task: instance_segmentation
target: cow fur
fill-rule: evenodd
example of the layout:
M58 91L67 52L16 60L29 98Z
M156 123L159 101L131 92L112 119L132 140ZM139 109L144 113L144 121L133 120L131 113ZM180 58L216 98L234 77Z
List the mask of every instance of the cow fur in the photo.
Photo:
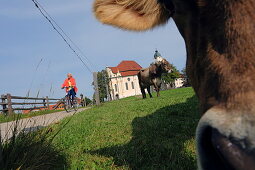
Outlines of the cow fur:
M166 5L157 3L157 1L139 0L140 1L134 0L96 0L94 6L94 12L96 17L103 23L120 27L121 28L137 31L145 30L150 29L158 25L162 25L166 23L170 17L173 11L166 10Z

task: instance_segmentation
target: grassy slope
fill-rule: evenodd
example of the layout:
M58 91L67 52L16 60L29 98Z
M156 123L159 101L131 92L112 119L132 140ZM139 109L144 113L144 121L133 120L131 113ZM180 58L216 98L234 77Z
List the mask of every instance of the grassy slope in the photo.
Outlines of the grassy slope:
M194 143L194 137L196 125L199 117L197 105L197 100L191 88L184 88L161 92L161 97L144 100L136 97L132 97L103 104L103 105L80 113L73 117L69 123L55 139L54 144L64 152L69 162L67 166L72 169L165 169L196 169L196 161ZM67 119L62 124L55 126L56 129L60 128Z

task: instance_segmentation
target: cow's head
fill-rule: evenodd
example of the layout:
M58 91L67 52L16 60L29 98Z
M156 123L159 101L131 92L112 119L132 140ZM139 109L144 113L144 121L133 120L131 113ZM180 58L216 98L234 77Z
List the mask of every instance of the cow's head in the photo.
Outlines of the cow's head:
M172 67L170 63L165 59L163 59L163 60L159 62L160 66L161 67L163 72L166 73L171 73L172 71Z
M94 11L96 16L101 22L119 27L125 29L137 31L146 30L165 23L172 17L185 41L187 53L187 71L193 87L199 99L201 111L203 115L199 123L196 134L199 167L202 169L255 169L255 79L255 24L254 20L255 16L255 0L95 0Z

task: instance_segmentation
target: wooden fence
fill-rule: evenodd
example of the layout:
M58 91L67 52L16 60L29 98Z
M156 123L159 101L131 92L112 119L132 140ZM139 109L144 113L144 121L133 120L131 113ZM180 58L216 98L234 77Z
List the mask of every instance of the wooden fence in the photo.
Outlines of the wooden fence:
M15 110L39 110L44 109L49 110L51 104L53 105L57 104L57 102L61 99L48 98L47 96L44 98L25 97L13 96L11 94L7 94L5 95L1 95L0 99L0 106L2 106L2 110L0 107L0 111L1 111L6 114L10 114L9 115L13 114ZM36 105L41 105L39 106L35 106ZM14 106L18 106L19 107L14 107ZM31 107L28 107L26 106L30 106ZM20 101L23 100L23 102ZM13 101L14 100L16 101Z

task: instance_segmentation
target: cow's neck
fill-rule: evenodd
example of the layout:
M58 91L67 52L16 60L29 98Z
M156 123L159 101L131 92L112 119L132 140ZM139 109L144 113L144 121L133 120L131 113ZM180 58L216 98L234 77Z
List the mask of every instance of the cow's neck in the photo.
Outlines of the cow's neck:
M221 106L228 109L244 109L239 107L244 107L251 110L255 102L255 50L255 25L254 23L255 15L254 11L255 7L255 2L252 0L213 0L207 2L206 6L201 8L199 14L193 11L194 19L198 24L188 25L191 27L192 33L190 34L184 31L184 37L187 49L188 57L187 66L189 70L193 86L200 99L203 112L212 106L221 103Z
M157 67L157 75L156 73L157 77L161 77L163 72L162 67L161 65Z
M151 78L161 77L162 75L162 70L161 65L159 66L155 64L155 69L156 67L155 71L156 72L151 75L153 77Z
M255 99L253 98L255 90L255 41L254 37L255 29L254 21L255 17L254 9L255 5L254 1L245 0L241 1L226 0L224 1L217 1L218 5L214 5L212 0L210 5L212 9L208 14L209 18L200 18L206 23L202 23L200 32L203 32L204 28L207 32L206 36L201 33L201 41L198 47L198 56L204 56L205 58L201 60L200 64L208 67L204 68L205 74L201 77L203 82L207 80L203 88L200 93L209 93L209 96L203 96L209 101L208 106L216 104L218 102L223 103L223 107L231 109L238 109L234 107L244 107L248 108L248 102L254 105ZM205 89L212 89L211 94ZM206 45L205 41L208 42Z

